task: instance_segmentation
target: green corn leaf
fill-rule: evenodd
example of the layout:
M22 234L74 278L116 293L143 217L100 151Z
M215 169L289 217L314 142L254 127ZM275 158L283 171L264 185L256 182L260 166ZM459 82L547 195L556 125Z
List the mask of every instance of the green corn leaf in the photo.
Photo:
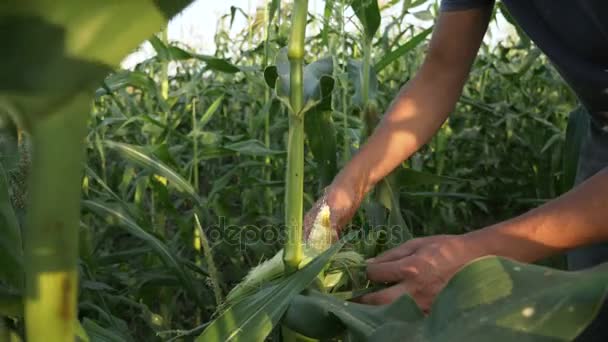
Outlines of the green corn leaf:
M400 46L394 50L388 53L380 60L375 64L374 69L378 73L395 61L402 57L408 52L415 48L426 39L426 38L432 31L432 27L419 33L413 37L404 44Z
M508 22L515 27L520 41L518 46L523 49L528 49L531 45L531 40L526 33L515 19L510 13L507 8L503 2L498 2L497 5L501 13Z
M347 239L343 239L309 263L304 268L244 299L225 310L216 320L212 321L209 325L197 339L196 342L215 341L263 341L277 324L283 315L292 299L310 284L328 263L331 258L341 249Z
M0 164L0 280L4 280L8 284L17 289L21 289L23 285L23 257L21 233L21 229L10 198L7 175L3 167Z
M410 296L404 296L389 305L379 306L372 306L339 300L332 295L323 294L316 291L309 291L305 294L296 296L291 302L283 321L289 328L306 336L318 339L329 339L347 333L356 341L364 341L376 332L379 327L392 323L405 324L420 321L424 316ZM397 339L391 338L385 341L394 341Z
M585 137L589 130L589 117L584 108L580 107L575 111L571 113L568 119L568 124L566 132L566 136L564 145L563 162L563 179L562 188L564 192L570 190L574 185L577 172L580 151Z
M161 27L166 20L183 8L192 1L148 1L144 0L112 2L104 1L66 1L52 2L39 0L24 2L16 0L7 0L0 5L0 31L5 32L4 53L0 54L0 65L11 66L3 69L0 91L0 106L15 109L23 127L31 127L32 120L53 113L64 104L64 99L90 88L91 94L104 78L127 55L144 40ZM130 25L118 25L114 23L133 23L133 13L137 13L137 23Z
M191 278L184 270L182 266L164 243L160 240L140 227L135 221L125 214L103 203L97 201L85 200L83 206L102 217L111 218L117 221L120 227L124 228L126 232L140 239L153 249L165 265L171 269L176 276L182 283L192 297L200 304L200 298L194 286Z
M305 66L303 72L304 102L304 107L303 112L306 112L317 105L330 102L332 92L333 92L335 81L332 76L333 72L333 57L325 57ZM287 56L287 48L282 48L276 56L275 66L266 67L264 74L264 78L268 86L275 90L276 95L289 109L290 79L290 71L289 62Z
M406 296L388 306L367 306L341 302L326 295L299 296L292 301L293 308L287 311L285 322L295 330L313 336L327 338L318 327L334 327L337 319L354 341L365 341L376 342L392 340L421 342L514 341L572 341L593 320L605 299L608 288L608 263L583 271L573 272L561 271L535 265L521 263L498 257L489 256L471 262L453 277L436 299L428 317L421 315L415 303ZM306 321L298 312L308 312ZM340 334L343 330L333 328L332 332Z
M347 66L347 71L350 82L354 86L355 92L352 99L353 104L362 108L364 104L362 96L363 74L364 67L363 66L363 62L361 60L349 59ZM370 101L374 101L377 97L378 89L378 80L376 72L374 67L370 65L369 69L370 73L369 78L368 96Z
M85 318L82 325L91 342L102 342L100 341L109 342L119 342L132 341L132 339L128 338L121 334L111 329L105 328L99 325L93 321L87 318Z
M166 45L156 36L152 36L149 41L157 53L157 58L161 61L197 59L204 62L209 70L230 73L235 73L241 70L240 68L234 65L227 60L211 56L189 52L176 46Z
M365 35L367 39L371 41L378 30L380 26L381 20L380 10L379 9L377 0L353 0L351 3L351 7L352 7L357 17L363 26Z
M323 15L323 28L321 34L322 40L322 44L324 45L328 45L329 43L329 32L331 28L332 20L331 22L332 16L332 11L334 7L335 3L334 5L335 0L326 0Z
M98 96L105 95L108 91L115 91L123 88L127 86L130 86L138 88L150 94L158 94L158 89L154 80L144 72L138 71L121 70L107 77L104 82L104 88L99 89L96 94Z
M410 10L412 8L414 8L423 4L427 1L425 0L404 0L403 3L402 12L406 12Z
M224 146L225 149L232 151L237 152L243 155L258 156L265 156L281 154L285 153L284 151L280 151L271 149L266 147L260 140L253 139L243 141L229 144Z
M268 16L268 21L271 22L275 19L274 18L278 12L280 5L280 0L272 0L268 2L268 12L269 18Z
M81 321L76 320L75 323L76 327L75 328L75 341L78 342L89 342L91 341L86 331L80 322Z
M387 247L391 248L399 245L413 237L401 213L400 196L400 186L394 173L383 179L379 185L377 195L379 201L385 208L389 210L388 223L388 240Z
M484 340L500 341L570 341L584 329L597 313L605 296L608 285L608 264L578 272L567 272L495 257L486 257L470 264L457 273L438 297L426 325L425 334L428 340L439 341L446 339L457 341Z
M222 95L217 98L207 109L201 118L199 124L198 129L203 129L213 116L218 110L218 109L222 103L224 96Z
M396 174L397 182L401 187L409 187L430 185L447 184L456 184L460 182L466 182L466 180L457 178L456 177L442 176L420 171L415 170L410 168L399 168Z
M22 296L14 291L5 288L4 286L0 285L0 316L13 317L23 317L23 309Z
M10 113L4 113L0 105L0 165L7 171L15 170L18 166L21 155L21 146L19 146L18 128L13 120L11 120Z
M304 122L307 141L314 158L317 165L317 179L319 182L319 190L321 190L330 184L337 173L337 151L336 130L332 116L332 112L329 110L313 109L308 112Z
M104 142L106 146L119 152L126 157L130 161L138 165L149 169L153 172L164 177L169 181L169 185L179 191L187 194L198 204L202 203L202 201L195 190L190 183L175 171L160 161L144 153L141 148L132 145L106 140Z

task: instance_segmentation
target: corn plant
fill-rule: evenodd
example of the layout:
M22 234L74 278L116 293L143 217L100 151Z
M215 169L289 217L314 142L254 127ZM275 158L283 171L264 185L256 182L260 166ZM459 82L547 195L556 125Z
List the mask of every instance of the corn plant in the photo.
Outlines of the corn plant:
M530 44L484 45L456 111L434 140L377 187L352 222L362 230L328 249L327 210L316 218L320 244L301 244L301 215L371 131L382 109L421 62L429 30L408 23L410 14L426 20L431 12L418 10L424 1L377 3L373 1L326 1L323 16L306 15L304 1L285 2L271 0L255 14L235 8L220 20L214 55L202 55L165 38L166 20L187 3L141 2L129 4L83 4L9 3L0 5L0 23L9 38L0 75L1 136L0 145L0 340L24 338L60 340L74 333L84 340L148 341L198 338L205 341L311 338L323 339L380 340L394 339L423 341L480 339L571 340L593 317L607 284L602 268L571 274L490 257L467 266L447 285L429 316L424 318L407 295L388 307L370 307L343 301L370 290L361 272L363 255L372 256L410 236L461 232L514 215L570 188L573 180L577 142L585 131L585 115L572 115L569 124L566 115L576 100L549 65ZM147 37L156 54L129 70L108 74L126 53ZM290 239L234 243L229 235L243 236L255 226L286 227ZM399 225L403 234L398 241L384 241L381 225ZM249 25L234 36L229 31L234 16L245 16ZM48 222L66 223L63 229L48 231ZM36 296L35 288L46 283L44 297ZM63 291L59 278L68 279L69 290ZM360 30L345 29L351 20ZM58 317L56 308L71 308ZM119 28L114 21L133 23ZM310 63L310 56L326 56ZM346 16L349 6L356 16ZM86 122L92 99L92 114Z
M307 89L317 90L322 98L333 91L333 79L326 77L324 87L323 76L324 60L317 61L304 68L302 64L306 10L306 1L295 1L290 40L287 50L279 53L276 67L266 69L265 78L288 109L290 120L287 148L286 201L286 218L287 240L283 257L285 265L280 265L279 255L254 269L229 297L234 303L199 336L199 340L264 340L271 332L271 327L282 321L288 329L283 329L283 339L290 340L301 338L293 335L293 331L312 338L325 339L346 336L351 340L366 341L409 338L418 341L444 340L447 336L456 340L464 340L473 335L509 340L521 333L523 339L554 338L567 340L573 338L592 317L599 306L598 300L606 290L606 278L599 269L586 274L584 284L567 295L565 300L572 304L569 310L562 306L565 302L556 305L554 298L561 298L563 288L559 285L531 300L536 304L530 307L530 294L537 293L530 284L548 286L540 279L553 274L544 269L497 258L485 258L470 265L456 275L440 296L430 317L425 319L412 300L406 296L389 306L378 308L346 303L333 296L313 291L298 295L312 279L303 277L309 266L299 271L306 246L301 242L301 235L304 123L306 113L323 101L315 102L313 93L303 91L307 81L317 80L319 86L310 84ZM376 2L353 2L354 9L367 31L360 89L364 111L370 111L369 98L371 40L379 25L379 15ZM586 313L572 320L568 327L558 332L546 330L553 325L579 309ZM389 198L387 208L399 211L390 183L385 183ZM581 305L583 293L592 287L596 300ZM558 282L564 284L578 277L567 273L560 273ZM328 262L327 252L313 262L317 265ZM467 289L472 279L479 287ZM471 330L462 331L461 326L472 326ZM335 253L341 243L329 249ZM321 229L329 227L328 222L324 225L320 222ZM328 64L326 75L332 72ZM263 285L272 280L275 285ZM495 281L503 285L494 288ZM474 325L467 322L480 319ZM543 279L551 284L556 280ZM296 285L295 278L303 282ZM451 327L461 330L457 334ZM501 327L505 330L501 332L495 327ZM463 292L471 294L463 298ZM316 267L315 272L323 271ZM478 297L479 291L485 294Z
M31 342L44 340L67 341L74 339L76 323L78 234L82 165L85 159L83 141L86 133L87 113L95 85L138 43L156 30L165 20L185 6L186 2L171 4L143 2L122 4L63 2L59 4L33 0L25 4L9 1L0 6L3 30L10 38L7 46L9 53L3 55L3 89L0 95L1 108L18 122L19 126L31 134L32 148L32 166L29 178L29 193L26 222L23 236L25 281L23 300L27 339ZM137 26L123 30L111 24L109 20L119 20L132 10L143 14Z

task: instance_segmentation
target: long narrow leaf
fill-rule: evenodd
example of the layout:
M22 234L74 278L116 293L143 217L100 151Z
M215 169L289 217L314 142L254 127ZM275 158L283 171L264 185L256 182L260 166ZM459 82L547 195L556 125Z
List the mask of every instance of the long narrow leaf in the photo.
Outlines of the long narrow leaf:
M294 296L306 288L322 270L329 261L343 246L346 240L345 238L341 242L337 243L311 262L307 266L275 284L268 287L226 309L223 314L211 323L196 340L197 342L216 341L263 341L279 321Z
M132 145L106 140L105 143L107 147L117 150L131 161L143 167L147 168L169 180L169 185L174 187L179 191L188 194L196 203L200 204L202 202L196 191L189 182L176 172L160 161L147 155L139 148Z
M416 47L425 40L426 37L432 32L432 28L430 28L425 30L413 37L406 43L400 46L394 50L388 53L379 61L375 65L375 71L378 73L392 63Z
M172 270L178 279L180 279L186 289L192 297L200 303L200 299L197 291L196 291L191 278L184 270L182 266L177 259L169 250L165 244L157 238L140 227L136 222L126 215L100 202L86 200L82 202L84 207L103 217L110 217L116 220L120 223L120 227L124 228L126 232L140 239L151 247L166 266Z

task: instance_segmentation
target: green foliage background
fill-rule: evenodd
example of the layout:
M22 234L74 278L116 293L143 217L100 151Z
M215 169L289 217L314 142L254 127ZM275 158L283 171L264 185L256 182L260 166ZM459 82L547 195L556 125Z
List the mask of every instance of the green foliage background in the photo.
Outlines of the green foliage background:
M254 266L273 255L282 246L279 239L256 240L245 235L263 226L279 231L284 217L284 185L287 114L266 84L264 72L287 43L289 8L281 8L270 23L263 8L248 17L249 26L235 37L228 32L234 16L244 14L236 9L225 16L215 39L217 50L213 56L195 54L187 46L155 37L150 41L158 54L131 69L110 74L97 91L86 142L88 156L83 184L83 204L80 233L80 276L79 314L89 335L112 341L166 340L197 335L213 316L224 295ZM577 107L576 99L544 57L525 39L515 38L495 45L484 45L454 113L432 141L403 165L405 171L396 175L398 208L404 227L414 236L466 232L516 215L568 190L564 144L568 113ZM363 126L360 114L359 91L348 66L361 59L365 33L346 31L341 23L353 19L340 17L344 4L338 1L323 16L313 17L307 41L307 57L334 56L332 111L319 114L332 131L322 131L323 124L306 129L319 133L336 152L329 170L314 151L319 142L311 138L306 147L305 209L311 205L335 173L356 150ZM383 25L372 41L371 58L377 69L369 83L379 115L404 83L411 78L422 61L427 43L423 30L403 19L411 12L418 18L432 18L437 8L411 10L407 5L395 15L383 15ZM29 162L28 136L15 134L15 127L5 120L3 146L19 145L18 154L7 152L3 165L8 175L9 190L18 220L22 220ZM401 241L386 240L382 226L390 222L391 208L370 200L359 210L353 224L365 233L353 246L368 257ZM418 35L421 42L391 62L387 57ZM399 6L402 2L391 1L387 7ZM194 223L197 215L202 230ZM14 329L23 329L16 321Z

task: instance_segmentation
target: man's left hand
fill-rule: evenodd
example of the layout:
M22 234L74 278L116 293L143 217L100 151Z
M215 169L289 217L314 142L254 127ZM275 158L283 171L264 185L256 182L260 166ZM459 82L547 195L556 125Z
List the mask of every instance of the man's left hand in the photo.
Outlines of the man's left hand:
M367 304L379 305L390 303L406 293L410 295L424 312L428 313L435 297L441 291L448 281L463 265L476 258L486 255L482 245L467 235L441 235L429 237L413 239L375 258L368 260L367 275L370 280L377 283L393 284L392 286L377 292L364 295L358 301Z

